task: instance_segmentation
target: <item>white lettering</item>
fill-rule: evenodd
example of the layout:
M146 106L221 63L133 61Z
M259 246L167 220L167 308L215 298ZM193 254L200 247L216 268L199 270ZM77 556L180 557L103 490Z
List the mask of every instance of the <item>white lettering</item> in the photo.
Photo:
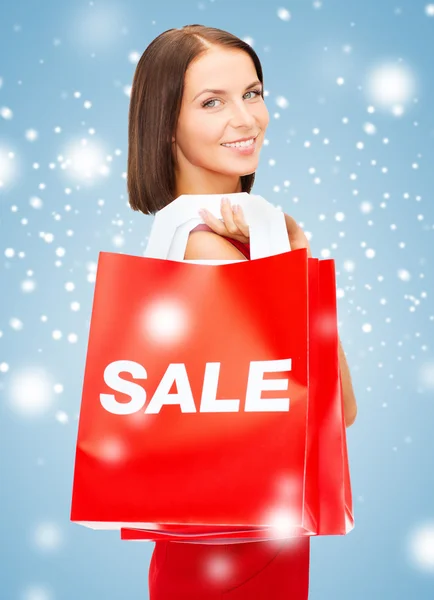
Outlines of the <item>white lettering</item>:
M273 373L291 371L292 367L292 359L284 359L269 361L251 361L248 377L245 404L245 412L288 412L290 405L290 398L261 398L262 391L277 390L288 390L289 379L264 379L264 373L269 372ZM114 394L100 394L100 401L105 410L113 414L124 415L132 414L142 409L146 403L146 393L142 386L136 383L119 378L120 372L126 372L136 379L147 379L147 372L143 366L133 361L121 360L110 363L104 371L104 381L112 390L130 395L130 402L117 402ZM197 412L186 368L184 363L170 363L146 409L145 414L158 414L164 405L178 405L183 413L192 413ZM217 399L217 392L221 362L205 363L205 371L199 412L208 413L240 412L240 399ZM176 382L177 393L168 393Z
M283 360L265 361L251 361L247 387L245 409L246 412L285 411L289 411L290 402L290 398L261 398L261 392L267 390L288 390L288 379L270 379L264 380L262 375L266 372L272 372L291 371L292 367L292 359L281 359Z
M131 401L127 403L123 403L117 402L114 394L100 394L100 400L103 407L109 412L114 414L123 415L132 414L142 409L146 402L146 392L141 385L123 379L118 376L122 372L126 372L131 374L133 378L140 379L147 379L147 373L144 367L137 362L125 360L111 362L104 371L104 381L111 389L131 396Z
M148 414L157 414L163 405L179 405L182 413L189 413L196 412L196 408L185 365L183 363L175 364L170 363L156 390L145 412ZM173 394L168 393L174 382L176 382L178 392Z
M206 413L229 412L239 412L240 399L216 399L218 385L218 381L221 363L206 363L204 381L201 400L200 411Z

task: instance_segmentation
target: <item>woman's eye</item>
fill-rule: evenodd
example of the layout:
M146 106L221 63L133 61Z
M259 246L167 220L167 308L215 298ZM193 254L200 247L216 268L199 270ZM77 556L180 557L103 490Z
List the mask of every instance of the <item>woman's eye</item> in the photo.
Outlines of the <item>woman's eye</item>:
M256 96L260 96L261 94L261 90L252 90L246 93L252 93Z
M213 108L216 106L211 106L209 105L213 102L220 101L217 99L211 99L202 104L202 106L205 108ZM245 93L248 94L253 94L256 96L260 96L261 94L261 90L251 90Z
M214 106L210 106L210 103L218 101L217 99L212 99L202 104L203 107L208 108L214 108Z

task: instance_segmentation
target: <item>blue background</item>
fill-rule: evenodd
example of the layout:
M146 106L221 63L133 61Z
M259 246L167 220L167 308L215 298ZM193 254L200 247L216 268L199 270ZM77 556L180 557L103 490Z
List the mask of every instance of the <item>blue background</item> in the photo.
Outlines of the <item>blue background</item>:
M337 272L339 332L350 368L359 409L358 419L348 432L356 528L346 537L312 539L311 600L426 599L434 598L434 447L433 264L434 80L433 75L434 23L419 0L323 0L285 0L283 6L266 0L75 2L4 2L0 22L0 232L0 289L0 442L1 598L31 600L148 598L147 579L153 544L121 542L117 532L98 532L69 523L74 454L96 263L100 250L142 255L153 217L135 213L127 205L126 177L129 92L137 59L155 36L169 28L198 23L225 29L251 42L262 62L270 121L253 192L280 206L308 231L314 256L335 259ZM386 61L409 68L417 83L400 116L377 105L368 95L367 83L374 68ZM85 139L94 149L89 179L67 166L75 145ZM16 381L28 381L27 411L20 411L16 399ZM41 411L31 415L33 389L39 389ZM28 369L39 368L38 388L34 388ZM414 544L414 537L422 527L427 541ZM289 21L278 17L279 7L292 12ZM365 123L375 124L375 136L365 133ZM23 291L22 282L33 281L34 291ZM279 95L289 100L286 108L279 106ZM67 292L66 282L74 282L75 289ZM79 310L71 310L71 302L79 302ZM43 203L35 209L35 196Z

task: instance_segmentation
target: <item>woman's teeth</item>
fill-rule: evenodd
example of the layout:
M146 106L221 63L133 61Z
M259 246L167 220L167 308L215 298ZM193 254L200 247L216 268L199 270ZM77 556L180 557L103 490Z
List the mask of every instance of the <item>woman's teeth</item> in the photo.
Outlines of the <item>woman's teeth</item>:
M251 146L254 142L254 138L250 138L252 139L246 141L233 143L231 144L222 144L223 146L232 147L246 147Z

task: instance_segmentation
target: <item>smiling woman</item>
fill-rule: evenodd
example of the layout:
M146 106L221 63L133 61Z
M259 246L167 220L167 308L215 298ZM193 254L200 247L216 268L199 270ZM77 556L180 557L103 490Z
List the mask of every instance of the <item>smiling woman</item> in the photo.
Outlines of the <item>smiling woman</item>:
M182 194L194 194L251 192L269 116L263 97L263 75L259 58L249 45L231 34L216 29L192 25L167 31L152 41L139 60L133 80L129 117L128 185L129 201L132 208L147 214L154 214ZM253 144L237 143L251 139ZM224 146L235 143L235 147Z
M223 194L251 191L269 118L268 110L265 106L262 69L258 56L249 45L228 32L199 25L191 25L161 33L145 50L137 66L133 81L129 119L128 189L131 208L153 215L182 194ZM281 540L212 545L200 543L156 542L149 573L150 600L230 600L270 600L306 600L308 596L309 570L309 537L296 540ZM249 237L241 212L232 214L231 206L221 206L224 223L212 218L200 225L190 234L184 259L249 260Z

